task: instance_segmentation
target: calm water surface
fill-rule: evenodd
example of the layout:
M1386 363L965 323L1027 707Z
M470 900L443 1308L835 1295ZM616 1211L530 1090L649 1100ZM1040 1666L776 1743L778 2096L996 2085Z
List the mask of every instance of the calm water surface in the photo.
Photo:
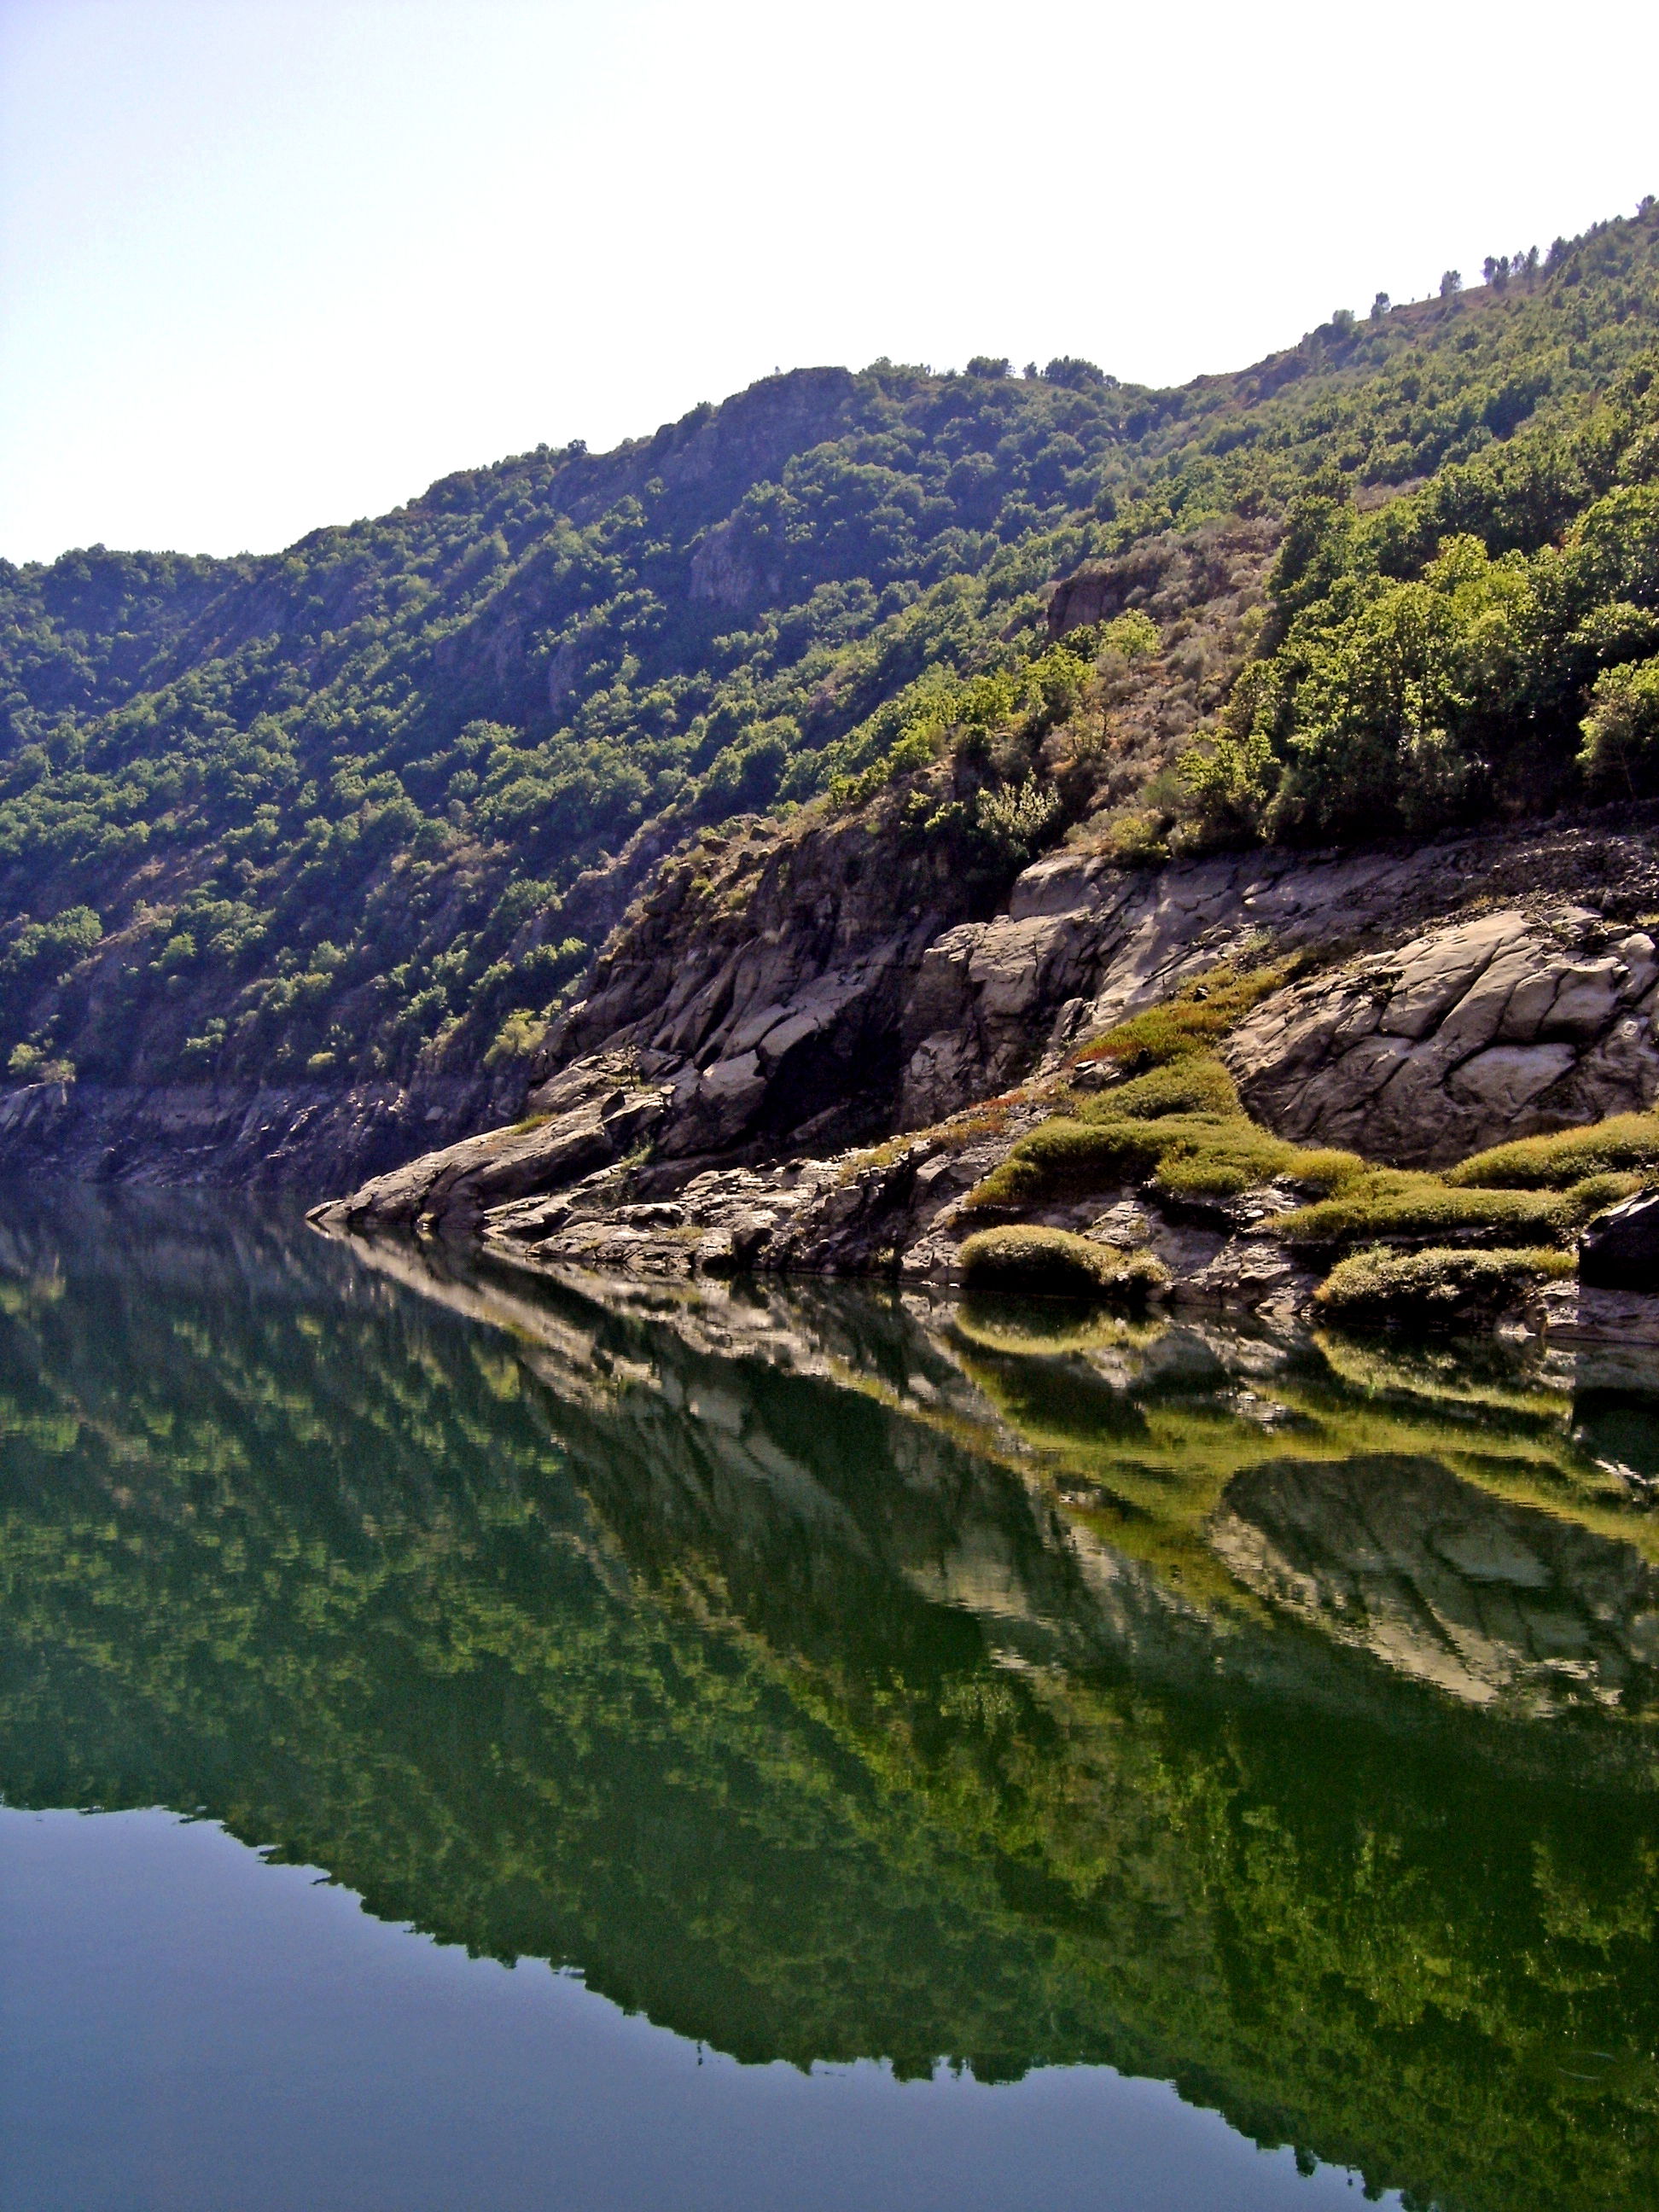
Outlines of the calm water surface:
M662 2208L662 2212L1249 2211L1384 2201L1485 2212L1659 2204L1659 1525L1654 1379L1632 1360L1455 1359L805 1288L605 1295L323 1243L288 1218L215 1201L14 1194L0 1200L0 2205L7 2212Z

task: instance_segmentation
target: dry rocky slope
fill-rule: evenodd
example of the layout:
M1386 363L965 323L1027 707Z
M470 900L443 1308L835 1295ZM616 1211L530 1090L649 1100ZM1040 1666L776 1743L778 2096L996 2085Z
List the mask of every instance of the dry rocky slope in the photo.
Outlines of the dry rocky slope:
M1043 1085L1079 1044L1223 960L1302 953L1312 969L1271 994L1233 1031L1224 1049L1248 1109L1274 1132L1399 1165L1441 1165L1483 1146L1650 1106L1659 1093L1659 949L1646 924L1659 915L1659 831L1628 818L1471 836L1418 848L1314 855L1261 851L1133 869L1066 852L1025 869L1001 914L971 921L936 862L884 846L859 817L745 824L725 847L699 846L662 864L611 939L580 1002L544 1048L523 1120L418 1158L318 1212L325 1226L357 1230L402 1226L539 1262L671 1277L754 1268L957 1281L967 1194L1044 1113ZM1026 1212L1027 1219L1152 1250L1173 1273L1175 1298L1291 1319L1304 1312L1315 1278L1265 1231L1277 1194L1176 1206L1127 1189ZM1638 1303L1604 1299L1601 1328L1646 1328ZM1554 1292L1558 1322L1571 1334L1577 1286Z

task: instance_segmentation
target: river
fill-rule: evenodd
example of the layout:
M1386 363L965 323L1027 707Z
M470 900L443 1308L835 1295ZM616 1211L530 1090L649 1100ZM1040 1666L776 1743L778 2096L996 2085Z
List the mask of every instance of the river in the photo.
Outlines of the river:
M1383 2201L1451 2212L1548 2212L1659 2203L1659 1397L1636 1362L1316 1342L805 1284L589 1289L322 1239L290 1214L222 1197L30 1190L0 1194L0 2203L4 2212L1242 2212Z

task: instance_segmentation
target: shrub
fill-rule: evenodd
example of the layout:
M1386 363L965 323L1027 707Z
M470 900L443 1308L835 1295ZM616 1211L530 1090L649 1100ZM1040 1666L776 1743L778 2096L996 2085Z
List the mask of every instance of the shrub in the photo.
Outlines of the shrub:
M1474 1155L1447 1171L1444 1181L1456 1188L1565 1188L1595 1175L1634 1171L1639 1175L1659 1174L1659 1113L1620 1115L1592 1126L1516 1140Z
M1316 1302L1329 1319L1366 1324L1413 1324L1422 1327L1447 1328L1487 1322L1543 1281L1572 1273L1573 1261L1565 1252L1545 1249L1518 1249L1493 1251L1430 1248L1407 1255L1370 1250L1342 1260L1316 1292Z
M1154 1119L1175 1114L1200 1114L1227 1118L1243 1118L1243 1111L1233 1080L1222 1062L1211 1054L1198 1053L1182 1055L1109 1090L1099 1097L1075 1104L1077 1117L1086 1121L1126 1119Z
M1117 865L1127 869L1160 866L1170 859L1164 815L1155 807L1127 807L1116 811L1106 820L1099 834L1099 848Z
M1107 1058L1151 1068L1206 1049L1269 994L1293 977L1298 963L1289 961L1243 970L1227 962L1192 979L1169 1000L1131 1017L1081 1048L1073 1057L1079 1065Z
M1581 725L1584 741L1578 760L1592 788L1650 794L1659 780L1659 656L1637 664L1626 664L1605 671L1595 684L1590 713Z
M518 1008L509 1014L485 1054L483 1065L491 1070L506 1061L527 1057L537 1050L546 1034L547 1024L528 1009Z
M1098 636L1102 650L1114 650L1127 659L1139 658L1158 651L1162 639L1157 624L1142 610L1132 608L1103 624Z
M967 1239L961 1249L964 1282L971 1288L1085 1297L1138 1306L1167 1286L1170 1277L1159 1261L1145 1251L1129 1252L1062 1231L1040 1227L1012 1227L984 1231Z
M65 1057L52 1055L45 1047L21 1042L14 1048L8 1060L8 1073L15 1081L25 1084L73 1084L77 1078L74 1062Z
M1437 1175L1380 1169L1356 1176L1331 1197L1280 1218L1273 1225L1275 1233L1291 1244L1339 1245L1375 1239L1443 1238L1456 1236L1510 1241L1559 1240L1571 1234L1583 1216L1569 1194L1535 1191L1453 1188Z
M982 834L1012 862L1024 860L1039 848L1061 810L1058 794L1040 786L1034 776L1028 776L1023 783L994 791L982 789L976 799L976 819Z

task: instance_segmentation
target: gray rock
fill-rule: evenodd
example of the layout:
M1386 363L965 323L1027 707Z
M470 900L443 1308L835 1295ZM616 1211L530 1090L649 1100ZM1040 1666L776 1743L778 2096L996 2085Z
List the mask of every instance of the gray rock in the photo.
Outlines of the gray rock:
M1659 1052L1653 1032L1655 965L1647 936L1635 932L1603 953L1594 948L1607 934L1600 917L1578 906L1559 903L1529 912L1519 907L1431 929L1386 956L1370 956L1310 978L1266 1000L1229 1040L1224 1054L1250 1111L1282 1133L1305 1141L1334 1144L1402 1165L1443 1165L1495 1143L1650 1106L1659 1091Z
M862 819L813 817L799 830L749 823L727 842L670 856L636 900L538 1066L527 1103L543 1118L422 1157L335 1209L340 1221L410 1224L545 1263L655 1279L744 1271L878 1274L945 1286L957 1280L962 1241L983 1222L963 1201L1042 1107L997 1096L1222 957L1258 961L1269 946L1349 955L1267 999L1232 1036L1226 1052L1250 1109L1280 1133L1407 1164L1436 1164L1499 1139L1649 1104L1659 1086L1659 957L1645 931L1608 927L1600 884L1617 880L1629 905L1659 901L1659 862L1645 839L1513 831L1407 853L1224 855L1137 872L1063 852L1025 872L1001 916L969 920L936 856L884 845ZM1202 1209L1157 1206L1128 1192L1040 1210L1028 1218L1091 1235L1120 1218L1170 1267L1177 1304L1255 1310L1290 1327L1306 1313L1313 1281L1272 1237L1273 1194ZM1601 1340L1598 1316L1559 1314L1564 1341ZM936 1125L995 1097L995 1110L952 1131Z
M665 1085L632 1087L617 1079L633 1075L632 1060L612 1054L570 1070L550 1091L564 1109L426 1154L366 1184L353 1197L313 1208L312 1218L325 1225L366 1229L398 1225L459 1238L472 1235L486 1209L507 1201L558 1190L617 1162L661 1123L671 1094Z

